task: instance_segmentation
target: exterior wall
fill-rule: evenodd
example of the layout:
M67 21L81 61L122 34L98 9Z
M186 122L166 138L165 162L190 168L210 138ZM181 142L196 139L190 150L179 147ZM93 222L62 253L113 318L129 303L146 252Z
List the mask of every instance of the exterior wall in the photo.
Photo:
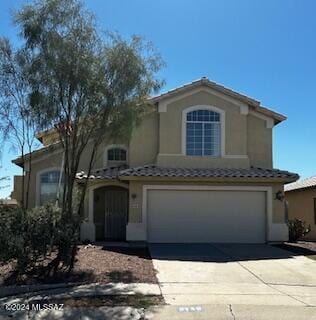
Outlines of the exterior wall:
M108 165L107 160L107 149L111 146L116 146L120 147L122 146L127 152L127 164L129 160L129 153L128 144L127 142L122 140L112 141L105 141L107 140L100 142L100 144L98 147L93 165L93 169L98 169L106 167ZM89 160L90 162L90 157L92 150L92 146L88 145L85 151L84 151L80 165L83 169L81 170L84 170L88 168Z
M234 183L222 182L215 183L196 181L187 181L189 182L171 180L167 181L147 180L149 181L130 181L129 190L130 197L129 200L129 222L127 230L127 239L134 240L145 240L141 238L146 236L142 223L143 185L169 185L214 186L219 186L223 187L227 186L262 187L271 187L272 191L272 219L270 228L270 232L274 234L274 238L273 241L278 241L287 240L287 227L285 224L285 215L284 202L275 199L275 194L279 191L283 191L283 185L279 183L258 183L254 182L244 183ZM135 239L134 237L140 237L139 239ZM133 193L136 197L132 198Z
M250 114L249 114L247 118L247 151L250 161L250 165L259 167L268 168L273 168L272 159L272 128L267 128L266 121Z
M39 175L43 172L50 169L58 169L61 167L62 159L62 154L61 149L60 151L56 151L50 154L48 153L38 158L34 158L32 161L31 176L30 180L29 197L29 208L35 207L38 203L38 198L39 182L38 184ZM79 171L84 170L88 167L89 159L89 146L88 150L84 153L79 165ZM14 186L14 190L22 190L21 185L18 181L17 186L18 187ZM28 173L26 173L25 181L27 181Z
M174 155L158 155L157 160L157 165L164 167L175 167L198 168L249 168L250 165L248 157L243 157L231 159L232 158L214 158L191 156Z
M106 164L104 158L106 147L110 144L126 145L128 156L127 163L131 166L140 166L148 164L156 164L161 166L206 168L211 167L246 168L253 166L272 168L272 129L267 127L266 120L257 117L250 113L244 112L242 114L240 107L231 102L206 91L199 91L171 103L167 107L166 112L158 112L157 105L143 120L139 126L135 128L130 141L101 141L93 168L102 168ZM196 105L207 105L217 107L225 112L225 153L220 158L187 156L182 153L182 136L183 132L182 115L184 109ZM59 167L61 163L61 154L42 155L38 160L34 159L31 179L30 206L34 206L36 202L36 176L41 170ZM84 153L79 166L80 171L87 169L92 145L88 145ZM44 143L48 144L56 139L56 133L52 132L42 137Z
M14 188L12 192L10 197L13 199L17 200L18 204L20 205L22 201L22 185L23 177L21 176L14 176L14 178L13 182Z
M311 233L307 234L305 238L311 240L316 240L316 225L314 209L314 198L316 198L316 188L308 188L310 189L297 190L289 191L285 193L285 198L288 202L288 213L289 219L297 218L306 221L311 227Z
M159 132L158 125L158 112L154 111L146 116L138 127L135 128L130 141L129 148L129 166L141 166L147 164L152 164L156 163L156 159L158 151L158 136Z
M62 158L62 154L60 153L54 153L54 154L41 157L40 160L33 159L32 163L29 193L29 199L28 203L30 208L35 207L37 204L37 191L39 186L38 185L37 181L38 177L41 172L50 168L60 168ZM26 182L28 178L28 174L27 172L25 179Z
M159 112L159 154L157 160L157 165L168 166L205 167L249 167L249 161L247 155L247 115L240 113L240 107L207 92L201 91L171 103L167 105L167 112ZM193 157L185 156L182 152L182 113L186 108L197 105L204 105L213 106L225 111L225 137L221 137L225 139L225 156L233 156L234 158L229 158Z

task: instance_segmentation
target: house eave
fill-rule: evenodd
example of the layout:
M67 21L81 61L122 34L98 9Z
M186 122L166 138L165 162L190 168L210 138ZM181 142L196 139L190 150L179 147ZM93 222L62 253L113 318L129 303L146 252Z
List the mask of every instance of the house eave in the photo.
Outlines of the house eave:
M222 178L216 177L218 178L206 177L193 178L187 177L140 177L130 176L120 176L118 180L125 181L160 181L189 182L199 182L222 183L269 183L267 184L274 183L280 183L284 184L293 182L298 179L272 178L274 179L268 178Z

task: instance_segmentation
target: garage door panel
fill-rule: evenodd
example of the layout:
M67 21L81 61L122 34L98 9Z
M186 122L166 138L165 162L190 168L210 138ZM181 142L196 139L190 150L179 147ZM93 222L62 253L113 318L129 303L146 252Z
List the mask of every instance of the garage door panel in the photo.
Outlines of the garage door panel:
M148 190L147 206L148 226L148 240L151 242L225 242L256 243L265 242L265 192L233 191L178 190Z

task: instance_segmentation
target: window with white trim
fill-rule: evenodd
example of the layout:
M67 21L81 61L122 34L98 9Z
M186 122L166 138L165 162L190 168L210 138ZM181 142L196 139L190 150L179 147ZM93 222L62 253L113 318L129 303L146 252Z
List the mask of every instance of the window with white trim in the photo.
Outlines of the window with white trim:
M107 157L108 161L112 161L125 162L126 160L126 150L121 148L112 148L108 150L108 152Z
M125 148L117 146L112 146L114 147L110 147L106 152L106 162L108 167L112 167L119 166L125 164L126 164L127 158L127 151Z
M49 202L53 202L57 200L58 194L58 190L60 179L60 171L58 170L51 170L53 171L48 171L41 174L40 175L40 190L39 199L40 205L43 205ZM62 182L61 180L61 190L62 188L63 180Z
M221 120L220 113L213 111L200 109L202 110L196 110L186 113L186 154L193 156L220 156L221 144Z

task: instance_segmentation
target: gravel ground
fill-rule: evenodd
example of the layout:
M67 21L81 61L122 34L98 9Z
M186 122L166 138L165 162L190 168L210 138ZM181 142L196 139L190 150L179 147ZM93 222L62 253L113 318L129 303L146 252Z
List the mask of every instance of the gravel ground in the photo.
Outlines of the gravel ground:
M277 247L293 252L293 254L306 256L314 260L316 260L316 242L308 241L299 241L295 243L290 242L286 242L280 245L277 245Z
M149 252L147 248L115 247L104 248L102 245L91 245L87 246L81 245L78 252L74 268L70 274L60 273L52 277L41 277L39 272L24 274L18 281L14 274L12 264L0 265L0 285L27 284L70 282L86 283L97 282L105 283L112 282L118 282L129 283L133 282L144 283L157 283L155 272Z

